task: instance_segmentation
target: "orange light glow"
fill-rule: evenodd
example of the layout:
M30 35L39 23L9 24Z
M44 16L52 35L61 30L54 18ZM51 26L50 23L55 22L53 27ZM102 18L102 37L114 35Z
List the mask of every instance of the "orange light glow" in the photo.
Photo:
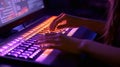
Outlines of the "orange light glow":
M41 24L40 24L27 32L21 36L24 38L25 38L25 40L29 39L30 38L36 34L42 31L46 28L48 28L50 24L56 17L57 16L53 16L51 17L46 20Z

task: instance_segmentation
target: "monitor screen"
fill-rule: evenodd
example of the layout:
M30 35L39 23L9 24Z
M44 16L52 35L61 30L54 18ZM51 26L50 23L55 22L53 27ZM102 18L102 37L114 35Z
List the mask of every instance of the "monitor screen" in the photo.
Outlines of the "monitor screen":
M44 6L43 0L0 0L0 28L9 24L21 18L26 16L39 10L45 7Z

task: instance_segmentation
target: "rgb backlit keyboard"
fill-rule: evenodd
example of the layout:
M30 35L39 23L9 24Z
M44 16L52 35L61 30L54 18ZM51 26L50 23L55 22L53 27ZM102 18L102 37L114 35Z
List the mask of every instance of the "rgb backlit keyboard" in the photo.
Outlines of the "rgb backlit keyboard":
M53 49L48 49L44 50L40 49L40 45L35 43L39 40L40 37L41 39L41 34L47 33L51 32L49 30L49 26L52 21L57 17L55 16L53 16L49 18L43 22L44 23L38 25L25 33L21 34L23 35L18 36L7 43L0 47L0 56L2 56L13 57L22 59L33 60L37 62L42 62L40 63L44 62L44 60L55 50ZM71 36L75 33L74 32L78 30L78 28L72 28L74 29L67 28L65 29L53 31L56 32L61 32L62 34L66 34L67 36ZM57 53L56 54L57 56Z

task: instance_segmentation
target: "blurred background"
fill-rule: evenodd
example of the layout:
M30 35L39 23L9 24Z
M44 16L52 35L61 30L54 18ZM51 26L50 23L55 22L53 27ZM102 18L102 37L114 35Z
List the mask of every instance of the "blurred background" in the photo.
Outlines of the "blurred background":
M64 12L69 14L74 15L81 17L92 18L90 19L104 20L102 21L107 20L107 15L109 6L110 6L108 2L108 0L45 0L46 6L50 11L51 12L54 14L55 13L60 14L58 13ZM55 11L57 12L54 12Z

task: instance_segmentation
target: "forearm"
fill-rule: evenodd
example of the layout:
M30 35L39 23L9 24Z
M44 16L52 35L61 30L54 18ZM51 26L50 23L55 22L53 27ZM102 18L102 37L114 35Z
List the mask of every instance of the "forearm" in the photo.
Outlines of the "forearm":
M69 15L69 18L73 19L73 22L77 24L75 25L79 25L87 27L87 28L100 34L103 34L105 30L104 31L105 23L106 22L95 20L84 18L73 16Z
M83 25L84 26L89 29L99 34L103 35L105 30L105 29L104 26L105 28L105 23L103 23L98 21L92 20L84 20Z
M110 46L104 44L96 43L98 42L89 41L89 40L85 42L85 45L83 51L89 55L96 58L97 59L104 62L111 64L119 65L120 63L120 48L118 48Z

